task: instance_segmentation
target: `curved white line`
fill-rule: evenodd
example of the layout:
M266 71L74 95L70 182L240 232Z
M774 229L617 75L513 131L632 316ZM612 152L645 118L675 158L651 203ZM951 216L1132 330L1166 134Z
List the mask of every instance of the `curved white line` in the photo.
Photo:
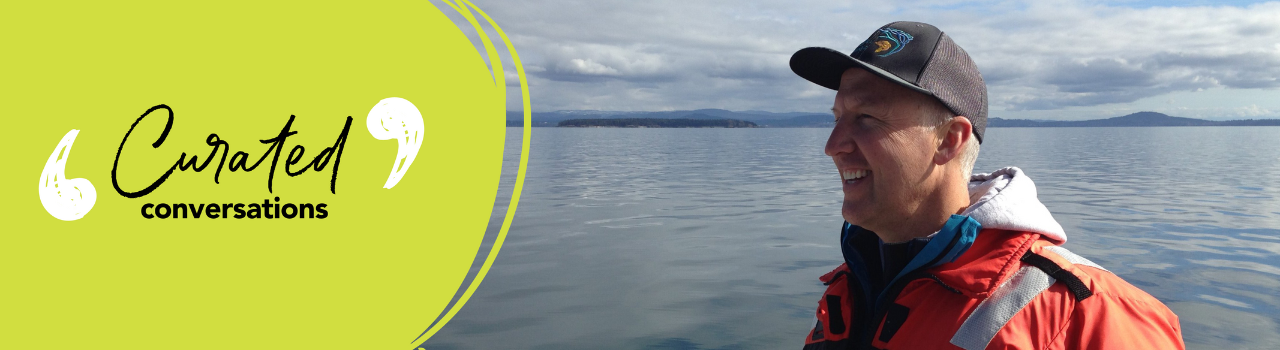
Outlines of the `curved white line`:
M393 188L404 176L413 162L421 146L424 128L423 119L418 109L410 101L396 97L391 97L379 101L370 111L366 120L368 129L371 135L380 140L398 139L399 144L396 158L392 166L392 171L383 187L388 189Z
M62 139L48 159L43 169L39 184L39 194L42 204L48 213L61 220L72 221L80 219L90 211L96 202L96 190L89 180L83 178L67 179L65 175L65 168L74 142L79 130L71 129Z

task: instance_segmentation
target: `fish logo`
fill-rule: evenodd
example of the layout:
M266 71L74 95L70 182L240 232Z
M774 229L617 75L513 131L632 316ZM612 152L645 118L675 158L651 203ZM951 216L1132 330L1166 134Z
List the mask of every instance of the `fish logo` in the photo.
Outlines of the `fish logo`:
M877 49L873 52L878 53L880 53L889 50L892 46L892 45L889 41L885 40L881 40L874 43L877 45Z
M892 28L881 28L879 37L873 42L876 47L874 53L881 57L886 57L894 54L902 50L913 38L911 35L901 30Z

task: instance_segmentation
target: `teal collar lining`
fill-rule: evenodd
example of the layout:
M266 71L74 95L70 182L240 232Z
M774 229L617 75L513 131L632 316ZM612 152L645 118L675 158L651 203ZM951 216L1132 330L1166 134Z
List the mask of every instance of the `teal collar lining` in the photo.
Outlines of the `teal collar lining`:
M980 223L968 216L951 215L947 222L930 240L925 246L885 287L891 286L899 280L915 271L929 268L954 261L971 247L982 227ZM846 261L854 271L865 269L865 264L860 255L850 256L850 249L842 249ZM842 235L842 247L849 244L850 233L861 231L871 232L856 226L846 223ZM865 288L869 285L864 273L858 276ZM876 298L876 306L884 295L882 290ZM855 268L854 263L862 264Z

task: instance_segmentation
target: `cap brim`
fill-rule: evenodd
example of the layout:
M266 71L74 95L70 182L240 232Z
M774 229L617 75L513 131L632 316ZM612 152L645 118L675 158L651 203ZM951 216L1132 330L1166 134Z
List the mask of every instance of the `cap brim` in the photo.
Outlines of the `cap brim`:
M929 96L934 95L930 92L893 74L833 49L821 47L809 47L798 51L790 58L790 66L794 73L818 85L834 90L839 90L841 78L844 72L851 68L861 68L871 72L883 78Z

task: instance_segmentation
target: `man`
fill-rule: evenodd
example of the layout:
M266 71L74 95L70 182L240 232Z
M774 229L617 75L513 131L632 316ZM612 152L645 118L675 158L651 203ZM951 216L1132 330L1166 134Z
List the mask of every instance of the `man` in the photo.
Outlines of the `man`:
M828 288L817 309L817 322L806 339L805 349L1184 349L1177 317L1159 301L1092 262L1059 246L1068 240L1064 231L1038 199L1033 182L1018 168L1005 168L989 174L970 175L985 132L987 113L986 87L972 59L944 33L927 23L895 22L880 28L848 55L826 48L804 48L791 56L791 70L810 81L837 91L833 110L836 122L824 151L833 158L844 185L841 242L845 263L820 279Z

